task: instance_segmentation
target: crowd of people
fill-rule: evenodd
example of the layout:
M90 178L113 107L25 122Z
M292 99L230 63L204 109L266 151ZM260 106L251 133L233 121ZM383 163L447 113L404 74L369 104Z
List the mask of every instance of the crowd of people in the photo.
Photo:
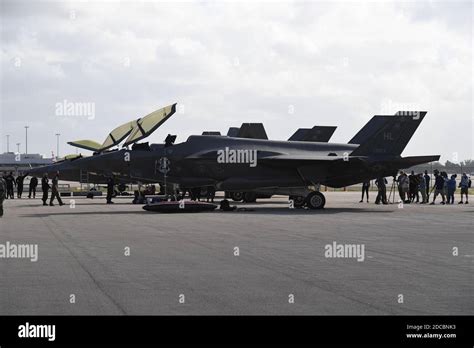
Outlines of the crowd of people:
M3 192L3 199L15 199L15 187L16 189L16 198L21 199L23 195L25 178L28 176L28 173L21 173L15 178L12 171L8 173L4 172L1 178L1 186L0 188ZM42 200L44 205L48 205L47 201L48 201L49 192L51 189L51 195L49 203L50 206L54 206L53 202L56 198L60 206L63 205L59 192L59 173L56 173L50 185L48 175L44 174L41 181L41 188L43 193ZM36 192L38 185L38 179L33 176L29 182L28 199L36 198Z
M405 203L414 203L434 205L439 195L442 198L440 204L455 204L455 193L458 187L460 190L460 200L457 204L468 204L468 191L471 186L471 180L466 173L462 174L458 184L457 179L457 173L450 176L444 171L433 170L434 177L433 180L425 169L425 172L416 174L412 170L410 175L400 170L398 177L394 177L394 187L396 186L400 199L399 201ZM380 177L375 180L375 184L378 192L375 202L377 204L388 204L387 195L387 187L388 182L385 177ZM370 181L366 181L362 183L362 196L360 202L369 201L369 195ZM432 202L429 201L432 195Z

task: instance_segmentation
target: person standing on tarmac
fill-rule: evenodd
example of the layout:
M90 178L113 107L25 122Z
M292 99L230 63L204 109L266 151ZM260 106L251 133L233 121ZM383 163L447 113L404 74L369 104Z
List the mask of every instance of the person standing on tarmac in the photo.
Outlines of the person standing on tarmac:
M434 206L436 198L439 194L441 194L442 200L441 204L445 205L445 197L444 190L445 182L444 178L440 174L438 170L435 170L434 173L435 178L435 182L433 188L435 190L432 203L429 204Z
M402 171L401 171L397 181L398 181L399 193L401 199L404 203L408 203L409 201L408 190L409 192L409 179L407 175Z
M50 201L50 206L54 206L53 202L56 197L60 206L64 205L64 204L61 199L59 192L59 186L58 188L59 180L59 173L58 171L52 181L52 185L51 190L52 191Z
M106 203L109 204L113 204L112 197L113 196L115 183L114 178L113 176L110 176L107 181L107 192Z
M388 182L387 181L385 177L380 177L375 180L375 183L378 189L378 194L376 198L375 204L380 204L381 201L384 205L388 204L386 194L386 186Z
M24 184L24 180L28 174L27 172L26 174L22 175L23 174L18 175L17 179L16 177L17 193L17 198L21 199L22 194L23 192Z
M43 176L41 183L42 188L43 196L42 195L43 206L47 206L48 195L49 187L50 189L49 181L47 173L46 172Z
M364 200L364 196L366 195L367 204L369 201L369 196L370 180L367 180L362 183L362 196L360 202L361 204Z
M214 202L215 194L215 190L214 186L208 186L207 189L206 200L207 202L211 201L212 203Z
M29 193L28 198L31 198L32 194L34 199L36 195L36 189L38 185L38 181L37 177L33 176L30 181L29 184Z
M429 201L430 187L430 181L431 179L429 175L427 170L424 171L424 176L423 176L425 181L426 193L427 200L425 201L427 202Z
M466 173L463 173L461 177L461 180L459 186L461 189L461 198L460 202L457 203L459 204L463 204L463 195L467 196L466 197L465 202L464 204L468 204L468 189L471 185L471 181L469 178Z
M0 217L4 216L3 215L3 203L5 199L7 190L6 187L6 183L3 177L0 177Z
M409 196L410 202L414 202L416 196L416 201L418 204L419 200L419 194L418 190L419 182L418 177L413 170L411 173L409 177Z
M447 182L447 204L454 204L454 194L456 190L456 174L453 174Z
M16 187L16 182L12 172L11 172L3 179L5 179L7 191L7 199L14 199L14 184Z
M421 193L422 200L420 204L423 204L428 203L428 199L426 191L426 182L424 177L422 173L418 174L418 179L419 183L418 188L420 195Z

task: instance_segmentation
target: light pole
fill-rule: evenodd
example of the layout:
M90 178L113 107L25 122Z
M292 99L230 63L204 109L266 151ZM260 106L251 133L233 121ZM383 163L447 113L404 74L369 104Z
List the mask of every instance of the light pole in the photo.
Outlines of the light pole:
M22 143L16 143L17 147L17 153L20 153L20 144Z
M7 154L9 151L9 139L10 135L8 134L6 135L7 141Z
M24 129L25 127L25 154L28 154L28 130L29 126L25 126Z
M59 141L60 133L57 133L55 134L57 138L57 148L56 159L60 158L59 157Z

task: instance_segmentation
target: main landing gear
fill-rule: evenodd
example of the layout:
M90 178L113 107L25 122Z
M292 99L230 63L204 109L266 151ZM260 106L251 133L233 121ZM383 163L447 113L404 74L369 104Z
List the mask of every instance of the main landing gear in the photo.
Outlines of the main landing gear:
M309 208L310 209L323 209L325 205L326 201L324 196L321 192L317 191L311 191L306 197L300 196L290 196L289 199L294 201L294 207L298 208L301 207L305 206Z

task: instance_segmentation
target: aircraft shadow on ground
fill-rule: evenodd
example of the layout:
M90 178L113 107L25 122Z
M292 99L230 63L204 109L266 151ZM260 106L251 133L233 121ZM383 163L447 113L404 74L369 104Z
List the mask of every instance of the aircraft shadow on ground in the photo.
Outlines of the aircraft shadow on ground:
M242 211L237 210L225 212L220 212L223 214L242 214L247 213L251 214L276 215L325 215L331 214L346 213L392 213L393 211L382 210L362 208L325 208L321 210L299 209L298 208L292 209L287 208L271 207L260 207L256 208L248 208L248 210Z
M314 215L326 215L344 213L393 213L393 211L381 210L362 208L326 208L322 210L296 209L273 207L259 207L255 208L244 208L247 210L221 211L218 209L212 212L200 213L155 213L142 210L132 211L80 211L69 211L33 214L24 214L19 216L28 218L58 216L89 215L168 215L184 215L184 216L197 214L201 215L212 214L239 215L244 214L249 214L256 215L260 214L265 215L299 215L303 216Z
M18 215L21 217L31 218L38 217L62 216L87 215L130 215L145 214L148 212L144 211L95 211L79 212L69 211L67 212L60 212L44 213L32 214L28 214Z

